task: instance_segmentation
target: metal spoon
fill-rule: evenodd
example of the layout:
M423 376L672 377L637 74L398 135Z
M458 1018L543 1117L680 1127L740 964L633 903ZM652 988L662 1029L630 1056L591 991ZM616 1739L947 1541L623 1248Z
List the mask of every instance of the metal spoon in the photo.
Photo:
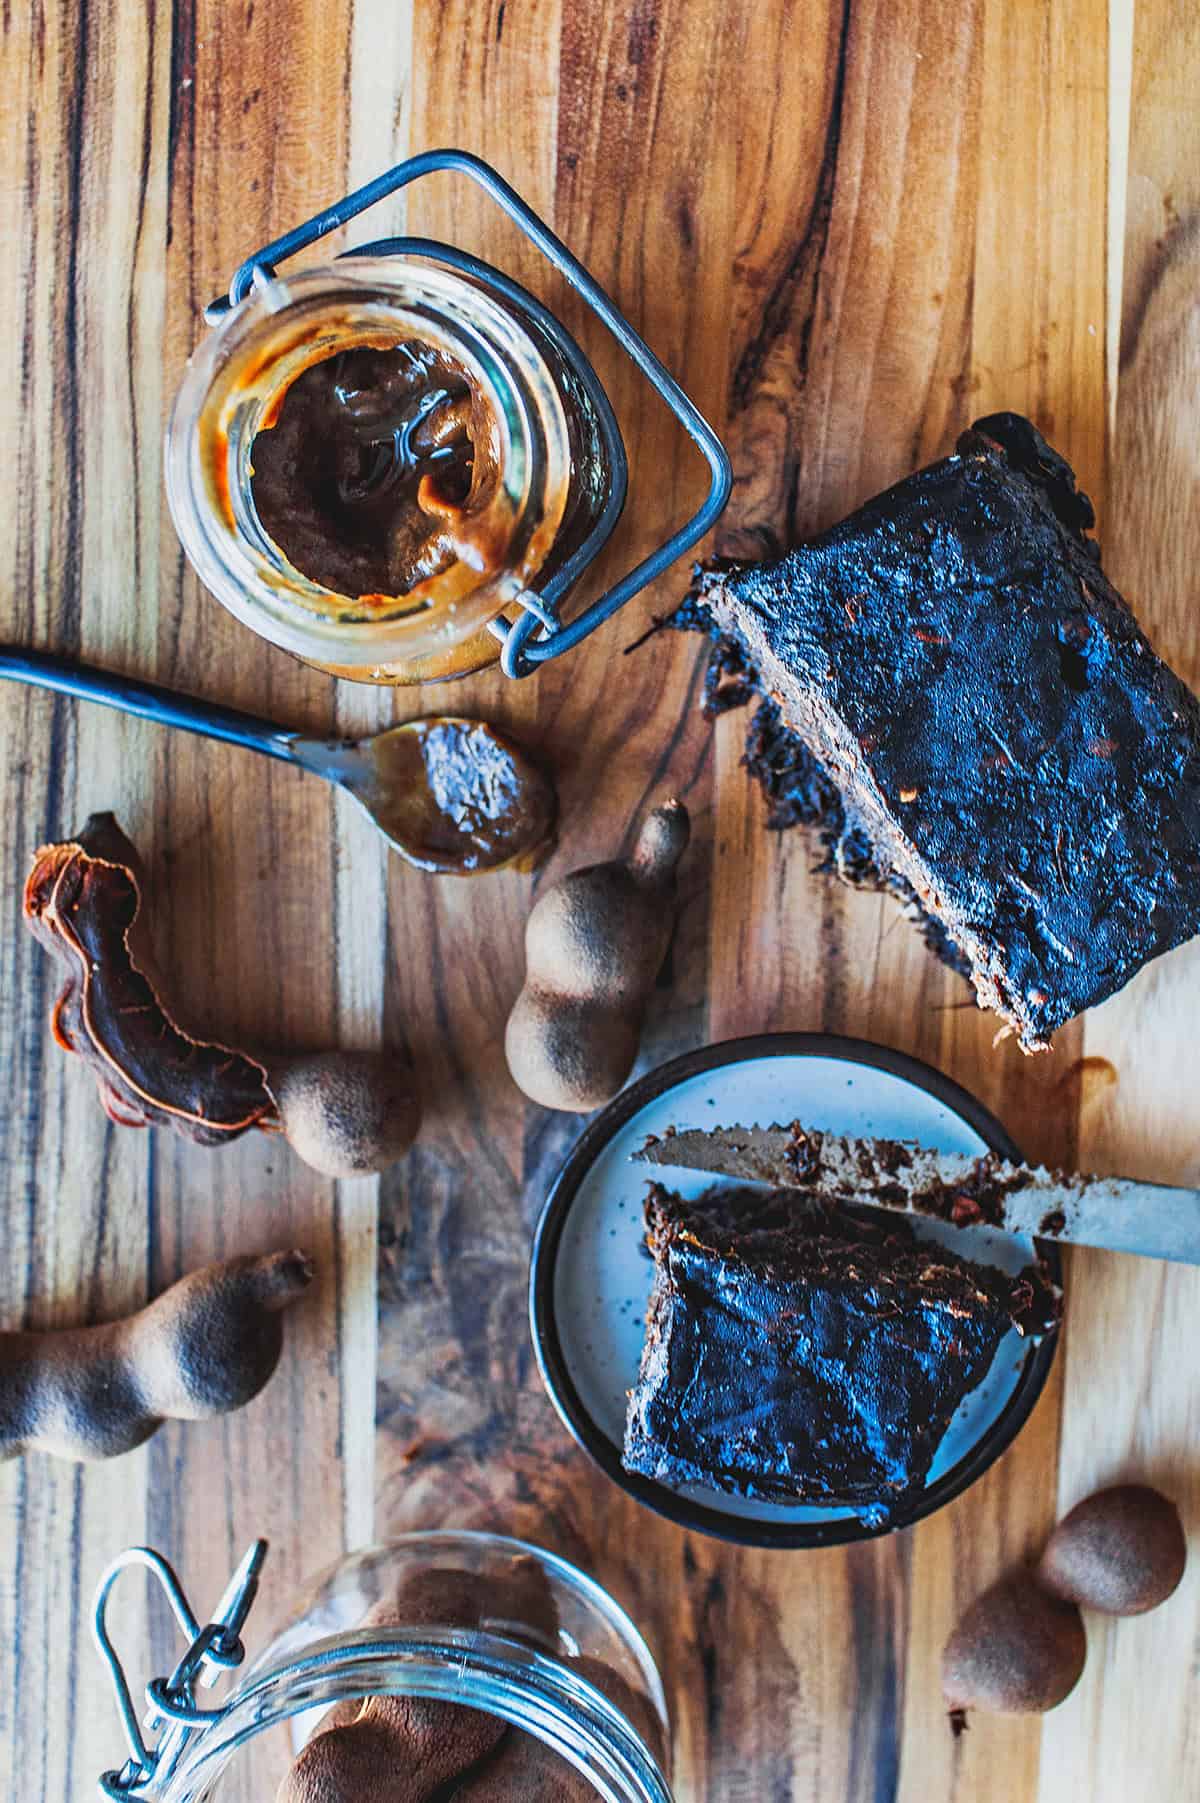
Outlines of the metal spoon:
M554 786L513 741L485 722L453 716L434 716L405 723L360 740L313 738L219 704L91 667L42 651L0 644L0 676L102 704L151 721L248 748L318 775L351 793L395 851L418 868L435 873L470 874L518 862L531 864L552 835L556 811Z

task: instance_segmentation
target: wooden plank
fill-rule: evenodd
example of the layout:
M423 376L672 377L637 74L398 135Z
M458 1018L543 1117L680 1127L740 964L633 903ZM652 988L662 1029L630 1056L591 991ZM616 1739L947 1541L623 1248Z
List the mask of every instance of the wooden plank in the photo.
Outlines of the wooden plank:
M382 1181L381 1216L379 1417L377 1522L380 1533L455 1519L456 1497L444 1495L437 1475L450 1448L470 1446L476 1458L498 1448L521 1393L520 1268L524 1237L517 1198L522 1147L521 1110L492 1103L508 1086L501 1041L531 888L529 876L511 872L474 880L429 880L394 863L389 875L389 935L392 952L385 1015L409 1036L426 1102L426 1124L410 1158ZM517 10L455 2L446 6L412 8L412 145L465 144L494 158L539 208L552 205L553 73L559 11L551 0ZM412 191L406 215L412 231L488 254L496 229L490 204L465 181L439 176ZM536 696L490 672L454 685L397 695L398 710L409 716L448 707L505 722L526 737ZM520 155L505 154L511 132L519 139ZM415 1442L425 1463L411 1472Z
M739 171L739 219L766 218L737 262L743 305L732 356L729 439L741 480L720 547L777 546L828 524L942 445L922 441L925 398L932 390L946 408L948 380L968 351L968 284L960 267L971 241L960 212L973 201L978 40L976 10L905 6L814 10L786 62L826 68L824 109L814 117L816 143L802 160L747 155ZM751 1758L778 1777L779 1794L802 1799L891 1795L900 1778L911 1538L788 1560L725 1553L722 1574L731 1612L713 1687L731 1685L739 1707L709 1744L699 1797L719 1799L732 1774ZM816 869L813 845L798 833L772 836L761 828L761 802L739 767L746 721L731 715L718 727L718 844L732 843L714 872L711 1034L797 1027L856 1033L934 1055L928 1037L945 1017L933 1009L963 997L881 898L849 894ZM764 1619L789 1643L789 1709L742 1658ZM927 223L920 240L900 228L914 212ZM800 31L799 16L781 6L778 29ZM779 473L773 492L754 474L764 466ZM747 69L762 71L762 55L745 57ZM786 89L775 104L790 112Z
M1088 304L1104 322L1103 237L1094 256L1056 228L1054 194L1070 193L1082 219L1096 216L1104 194L1105 107L1086 79L1068 80L1068 44L1095 34L1095 7L1058 22L1027 8L1008 31L998 7L855 7L844 43L839 106L825 127L821 181L809 209L776 207L782 243L757 243L750 331L734 367L757 378L739 393L730 435L755 513L729 520L732 546L776 541L823 526L924 459L947 449L971 417L1001 405L1030 410L1077 460L1093 486L1103 477L1104 340L1070 338L1071 356L1048 363L1036 353ZM842 1623L808 1640L792 1720L795 1795L1009 1798L1029 1793L1037 1778L1037 1724L979 1729L957 1753L937 1714L939 1648L958 1608L1045 1525L1053 1506L1058 1407L1053 1384L1017 1450L953 1507L900 1540L799 1566L777 1581L776 1616ZM1070 1158L1077 1029L1063 1035L1052 1059L1026 1060L1012 1046L993 1047L996 1023L973 1008L960 980L936 965L887 900L842 893L813 871L810 847L764 836L737 769L743 725L733 717L721 726L718 840L738 847L715 871L713 945L738 946L733 970L713 959L713 1036L760 1026L815 1026L861 1034L916 1053L968 1084L1041 1156ZM783 490L765 499L753 484L767 446ZM742 217L762 190L762 160L748 159ZM1019 144L1020 122L1047 118L1053 94L1057 122ZM786 165L769 177L786 193Z
M1119 370L1106 562L1161 654L1195 686L1200 678L1195 572L1200 546L1200 441L1195 400L1200 372L1200 124L1195 103L1200 62L1200 20L1194 8L1167 0L1139 0L1133 23ZM1192 1372L1200 1272L1082 1252L1071 1261L1075 1297L1068 1343L1059 1503L1067 1508L1099 1485L1129 1476L1155 1482L1176 1499L1192 1531L1200 1517L1200 1479L1194 1454L1200 1418ZM1115 1622L1088 1616L1089 1664L1076 1698L1046 1721L1041 1799L1083 1794L1100 1803L1133 1796L1190 1796L1200 1750L1196 1724L1200 1685L1195 1649L1200 1610L1200 1574L1194 1557L1183 1587L1162 1609L1142 1619ZM1193 1112L1200 1070L1194 1027L1200 946L1195 941L1153 965L1086 1021L1085 1052L1111 1080L1097 1086L1081 1117L1080 1156L1085 1166L1191 1185L1200 1180Z
M103 1563L129 1541L155 1540L193 1581L201 1610L255 1532L274 1541L262 1607L269 1616L304 1572L339 1551L344 1519L361 1538L369 1519L371 1465L336 1461L346 1401L360 1410L356 1446L370 1448L371 1384L340 1396L339 1318L371 1344L375 1201L370 1185L336 1191L265 1140L217 1153L108 1127L86 1071L53 1051L45 1025L54 982L48 962L19 924L20 886L34 844L71 833L91 808L114 806L153 865L156 936L185 1006L220 1030L278 1044L332 1044L340 1031L377 1034L379 1014L361 947L343 965L329 923L371 892L367 870L340 865L332 804L324 792L254 760L10 689L0 700L5 756L3 1056L9 1089L23 1101L4 1131L4 1314L38 1324L110 1317L208 1258L301 1241L317 1256L320 1293L292 1318L283 1363L268 1395L234 1421L168 1429L145 1450L115 1465L82 1471L31 1458L0 1474L5 1535L0 1616L18 1665L3 1687L0 1769L38 1795L76 1795L121 1748L87 1630L89 1597ZM205 6L17 13L5 38L8 149L4 190L6 373L23 402L19 494L3 525L12 637L58 646L302 723L330 719L334 685L253 642L186 576L161 503L160 423L187 354L202 330L197 307L254 245L329 198L346 180L346 117L323 84L341 70L351 7L231 9ZM170 1627L132 1588L118 1619L142 1675L171 1668L179 1652ZM282 61L323 81L277 82ZM372 936L376 974L385 954L379 931Z
M318 1294L289 1320L284 1362L259 1404L203 1431L169 1428L150 1446L150 1533L173 1548L183 1570L224 1575L254 1534L266 1535L273 1546L258 1611L261 1625L279 1611L301 1579L342 1550L346 1520L364 1525L371 1469L329 1456L342 1442L362 1455L367 1404L355 1368L339 1362L339 1325L358 1322L371 1294L375 1185L327 1183L276 1143L255 1137L204 1161L160 1136L155 1151L155 1233L163 1271L262 1246L300 1243L318 1263ZM165 894L165 962L184 971L183 1003L230 1035L280 1047L332 1045L344 1034L377 1037L384 948L378 925L363 936L361 907L381 908L384 855L329 791L292 771L198 742L171 743L161 765L155 812L159 845L171 847ZM338 95L353 11L349 1L285 9L247 4L237 27L219 0L199 0L174 21L174 65L190 86L176 90L171 146L164 354L173 384L203 328L196 311L249 252L336 195L348 180L348 117ZM290 723L326 730L335 709L335 684L254 639L206 595L169 539L159 606L159 669L167 678ZM234 1797L269 1795L282 1769L283 1748L264 1748L232 1779ZM370 1361L370 1327L353 1327L345 1356ZM371 724L376 703L341 708L340 724ZM157 1671L169 1654L160 1634L151 1645ZM277 80L285 62L297 78Z
M972 278L971 350L963 413L972 417L1006 407L1027 413L1071 461L1084 488L1104 513L1106 397L1104 216L1107 171L1106 36L1103 9L1087 4L1015 9L984 0L979 96L978 185ZM969 1803L1001 1803L1036 1793L1041 1741L1040 1722L978 1716L961 1742L930 1729L929 1698L938 1694L940 1648L955 1617L1000 1571L1033 1551L1053 1520L1063 1365L1061 1358L1054 1378L1018 1444L967 1497L914 1535L903 1796L915 1800L930 1793ZM1083 1030L1076 1022L1058 1033L1051 1054L1026 1058L1010 1043L994 1046L990 1020L977 1012L947 1012L937 1061L991 1105L1030 1157L1069 1164L1075 1159ZM1069 1284L1064 1344L1072 1342L1075 1296Z
M720 539L726 550L758 549L826 521L950 442L971 411L1004 402L1088 421L1069 447L1102 479L1104 341L1037 387L1018 369L993 399L983 348L997 322L978 301L979 280L1000 288L1000 239L1034 183L1043 203L1014 268L1024 311L1007 335L1052 331L1076 280L1079 244L1055 237L1050 196L1062 170L1059 128L1011 164L985 148L985 127L1021 78L1035 115L1063 77L1066 34L1033 45L1032 75L983 11L931 5L901 9L768 9L722 22L695 5L563 12L555 221L710 408L716 343L728 363L728 427L739 487ZM899 1781L916 1796L932 1775L950 1795L952 1755L937 1712L936 1651L957 1606L1051 1514L1058 1410L1052 1393L1022 1451L940 1521L885 1546L789 1562L685 1537L597 1486L562 1440L510 1335L521 1297L522 1231L498 1041L502 1009L476 977L472 995L494 1062L469 1065L471 1127L487 1092L492 1143L476 1150L473 1219L452 1210L464 1169L463 1116L446 1101L448 1149L422 1139L406 1187L414 1208L385 1257L380 1475L383 1522L497 1519L582 1556L634 1609L664 1664L677 1721L679 1797L872 1795ZM773 1025L835 1026L905 1045L963 1075L1053 1155L1069 1155L1074 1094L1070 1035L1052 1070L991 1046L995 1023L967 1008L961 984L936 968L887 903L844 894L808 871L813 853L796 838L768 842L739 764L743 722L718 729L716 814L691 856L712 861L711 903L697 895L705 873L689 876L675 974L683 982L658 1030L666 1046L699 1027L690 999L709 978L709 1037ZM638 687L637 658L616 689L599 641L537 681L547 745L569 757L566 797L593 746L605 753L604 814L625 819L627 746L646 761L665 740L692 790L693 751L670 738L692 673L658 640L652 693ZM458 51L456 91L485 96L488 122L470 142L510 169L492 117L520 115L545 49L540 12L506 10L498 51L487 32ZM1088 205L1104 192L1104 106L1082 82L1059 125ZM524 1133L525 1225L574 1126L529 1110ZM569 809L563 847L547 875L606 849ZM435 1054L434 1087L442 1092L478 1049L475 1040ZM433 97L417 105L413 142L442 141L450 128ZM488 1259L487 1319L471 1317L469 1260ZM711 66L720 69L720 119L739 118L738 134L709 126ZM1024 1789L1035 1781L1039 1731L1021 1729ZM1083 284L1103 320L1103 261L1086 263ZM630 434L637 460L654 428L634 414ZM404 976L405 1014L416 1014L421 977ZM696 981L697 923L708 955Z
M454 1493L455 1476L495 1457L488 1483L494 1498L565 1448L513 1319L522 1319L531 1209L577 1124L527 1110L507 1075L502 1050L503 1023L520 984L530 883L517 874L439 886L397 871L391 882L398 957L391 1006L404 1019L427 1023L419 1050L433 1117L402 1175L385 1187L384 1236L404 1246L403 1266L384 1251L381 1419L390 1428L379 1448L381 1521L391 1526L426 1519ZM493 160L610 281L636 235L597 231L584 205L595 147L567 145L555 131L563 102L545 72L563 62L581 82L593 67L593 46L570 48L556 8L508 8L482 31L438 8L415 11L414 142L459 141ZM516 725L556 769L564 822L558 852L538 881L620 849L659 781L660 749L677 722L676 686L663 681L663 660L619 665L622 705L612 706L613 664L634 628L621 625L533 683L517 689L495 676L476 678L454 691L454 701ZM546 291L546 271L489 206L461 187L413 194L410 216L417 229L463 242ZM686 479L696 486L675 432L636 409L636 384L608 347L607 360L639 480L651 472L656 499L683 514ZM662 525L656 508L621 540L620 555L628 563ZM491 1297L476 1321L464 1315L461 1298L478 1293L485 1258ZM529 159L513 154L510 124L531 119ZM695 659L689 647L669 644L668 668L686 672ZM415 1440L429 1465L430 1491L405 1451ZM622 45L618 19L596 16L589 25ZM674 294L682 298L699 256L676 269ZM681 305L671 330L697 331L695 316ZM450 60L426 54L436 40L462 46ZM702 763L704 732L691 721L690 741ZM600 338L574 319L594 351ZM410 707L431 705L429 697L409 697ZM692 981L695 1008L703 971ZM657 1044L674 1030L664 1019ZM528 1417L529 1438L514 1428ZM690 935L701 956L704 936Z
M155 551L159 509L156 456L134 466L129 447L161 406L157 347L162 280L151 248L163 230L167 44L150 31L144 8L120 5L102 15L57 10L8 20L4 36L3 347L4 386L22 429L11 438L13 501L0 518L6 637L134 658L153 647ZM22 885L35 846L70 830L95 806L141 812L148 794L149 737L140 727L7 687L0 699L4 840L0 879L0 1064L11 1106L0 1125L0 1188L5 1226L0 1294L4 1323L51 1327L138 1306L153 1279L145 1223L151 1179L147 1140L108 1128L89 1078L53 1051L46 1026L55 983L47 960L20 924ZM91 1583L114 1546L145 1535L146 1456L139 1455L92 1473L32 1458L0 1471L0 1631L8 1654L0 1690L0 1787L41 1796L77 1795L114 1752L112 1726L80 1703L91 1668L86 1619ZM115 116L109 91L118 45L134 103Z

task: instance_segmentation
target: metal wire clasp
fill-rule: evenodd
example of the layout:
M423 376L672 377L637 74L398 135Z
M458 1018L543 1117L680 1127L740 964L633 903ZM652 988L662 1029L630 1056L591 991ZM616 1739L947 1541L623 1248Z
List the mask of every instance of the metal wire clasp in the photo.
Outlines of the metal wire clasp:
M130 1755L123 1768L100 1775L99 1794L111 1800L158 1798L176 1769L183 1752L195 1736L225 1713L223 1708L203 1710L195 1701L196 1686L210 1688L223 1673L238 1667L246 1656L240 1633L255 1598L268 1543L259 1539L249 1548L236 1569L208 1625L201 1627L170 1564L156 1550L131 1547L115 1558L100 1579L93 1607L93 1637L110 1675ZM148 1709L140 1724L124 1669L108 1633L107 1614L111 1593L121 1573L135 1566L148 1570L161 1587L189 1647L169 1678L154 1678L147 1686Z

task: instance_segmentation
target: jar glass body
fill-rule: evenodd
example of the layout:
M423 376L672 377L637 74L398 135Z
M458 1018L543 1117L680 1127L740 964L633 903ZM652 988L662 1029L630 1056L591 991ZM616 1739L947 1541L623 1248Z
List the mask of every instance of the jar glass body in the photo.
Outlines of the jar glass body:
M355 256L287 278L266 279L203 340L185 371L167 432L166 471L169 507L183 547L208 589L244 624L273 643L334 674L361 681L403 684L463 675L499 659L500 645L490 622L515 616L522 594L536 595L596 522L608 497L612 477L595 411L557 346L513 296L427 258L397 255ZM291 384L315 363L356 348L387 349L414 342L429 346L461 369L490 424L496 479L472 531L474 550L403 595L339 596L299 571L261 525L252 488L254 438L277 417Z
M423 1532L347 1557L308 1586L274 1636L238 1681L218 1719L192 1741L164 1792L165 1803L233 1803L273 1797L290 1764L335 1704L370 1696L417 1698L474 1709L538 1740L578 1774L581 1794L615 1803L670 1803L668 1726L662 1688L652 1657L633 1623L600 1586L569 1563L536 1547L488 1533ZM443 1610L448 1620L409 1620L404 1598L443 1596L447 1587L478 1598L479 1625L467 1631L453 1625L454 1607ZM402 1622L380 1625L380 1613L399 1597Z

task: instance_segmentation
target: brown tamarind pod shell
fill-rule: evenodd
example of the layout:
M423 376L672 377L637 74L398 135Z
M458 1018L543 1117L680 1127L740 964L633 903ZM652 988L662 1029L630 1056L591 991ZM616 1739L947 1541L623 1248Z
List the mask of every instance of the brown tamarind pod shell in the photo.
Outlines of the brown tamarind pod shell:
M476 1770L469 1773L453 1793L454 1803L538 1803L595 1803L596 1792L593 1786L562 1757L533 1736L510 1728L495 1752Z
M644 1741L660 1764L665 1765L667 1751L662 1723L656 1711L645 1697L633 1689L621 1675L604 1661L581 1654L572 1661L573 1669L600 1691L627 1720Z
M282 1313L310 1284L313 1269L303 1253L291 1251L225 1261L188 1275L139 1312L118 1321L88 1328L0 1334L0 1459L38 1450L76 1460L108 1459L139 1446L167 1419L197 1420L215 1417L244 1405L265 1385L277 1366L282 1344Z
M1178 1510L1169 1499L1148 1485L1122 1484L1096 1492L1075 1506L1054 1529L1037 1569L1038 1582L1056 1596L1082 1606L1118 1616L1141 1614L1158 1606L1172 1594L1183 1578L1187 1560L1187 1543Z
M358 1719L348 1724L319 1729L301 1751L284 1778L277 1793L277 1803L358 1803L369 1798L374 1803L426 1803L433 1790L418 1776L397 1765L394 1740L388 1725L365 1723Z
M470 1771L499 1745L507 1730L503 1720L465 1706L413 1697L373 1696L364 1699L351 1721L346 1705L330 1715L298 1755L278 1794L278 1803L354 1803L368 1795L377 1803L424 1803L455 1778ZM485 1576L455 1568L430 1568L410 1573L394 1596L377 1602L363 1619L362 1628L425 1627L493 1631L549 1644L557 1630L557 1610L542 1570L534 1560L519 1560L503 1572Z
M112 1121L125 1126L167 1125L191 1140L212 1147L251 1130L283 1131L300 1157L324 1174L340 1178L384 1170L409 1147L419 1125L419 1105L411 1074L401 1059L375 1052L334 1051L276 1059L269 1068L257 1055L192 1035L171 1012L144 931L144 878L138 853L110 813L92 815L76 839L39 848L26 883L23 910L31 930L64 970L64 983L51 1015L52 1032L59 1046L78 1055L93 1071L102 1104Z
M994 1583L969 1606L945 1645L942 1660L943 1691L955 1733L963 1731L970 1708L1010 1714L1046 1712L1061 1703L1074 1688L1083 1672L1087 1648L1084 1626L1078 1608L1053 1597L1038 1585L1031 1570L1022 1569Z
M138 1127L161 1121L201 1144L212 1145L237 1137L250 1128L274 1126L275 1106L262 1065L239 1050L192 1037L173 1019L133 946L143 898L140 859L110 812L92 815L76 839L39 848L24 890L24 915L35 936L63 968L64 983L51 1015L52 1032L59 1046L80 1056L94 1072L104 1110L119 1124Z
M511 1075L524 1094L545 1107L585 1113L611 1100L624 1083L635 1061L645 1008L674 931L675 871L690 836L689 814L678 800L654 809L641 826L632 856L572 871L538 898L526 926L526 980L506 1024L505 1049Z
M420 1106L411 1071L400 1058L373 1052L338 1051L279 1061L270 1066L268 1080L283 1132L295 1152L312 1168L337 1179L381 1172L399 1159L412 1143L420 1124Z
M312 1265L303 1253L294 1251L231 1260L186 1276L128 1324L127 1335L144 1355L151 1348L153 1357L171 1376L154 1399L160 1413L175 1419L205 1419L240 1408L257 1395L275 1372L283 1346L282 1313L312 1282Z

